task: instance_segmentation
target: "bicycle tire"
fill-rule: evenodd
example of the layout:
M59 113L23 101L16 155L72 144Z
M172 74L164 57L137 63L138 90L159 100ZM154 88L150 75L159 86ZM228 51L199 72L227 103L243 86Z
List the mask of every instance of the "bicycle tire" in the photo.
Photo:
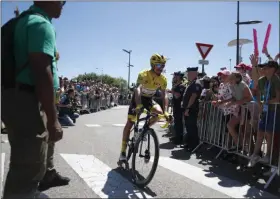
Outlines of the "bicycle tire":
M134 184L138 185L137 186L142 188L146 186L150 183L154 176L158 165L159 157L159 151L160 151L159 147L159 143L158 138L154 130L153 129L149 129L144 132L142 132L143 134L139 136L139 139L135 141L134 148L132 159L132 169L131 167L132 172L132 176ZM142 140L141 138L144 137L145 134L148 134L153 138L155 146L155 154L152 168L147 178L142 181L137 181L137 179L135 167L135 163L136 157L138 153L138 147Z

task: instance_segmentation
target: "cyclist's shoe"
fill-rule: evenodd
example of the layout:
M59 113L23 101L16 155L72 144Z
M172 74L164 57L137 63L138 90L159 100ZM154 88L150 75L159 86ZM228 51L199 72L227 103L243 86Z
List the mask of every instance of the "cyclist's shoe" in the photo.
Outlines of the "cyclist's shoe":
M120 162L126 162L127 160L126 153L125 152L121 152L119 159Z

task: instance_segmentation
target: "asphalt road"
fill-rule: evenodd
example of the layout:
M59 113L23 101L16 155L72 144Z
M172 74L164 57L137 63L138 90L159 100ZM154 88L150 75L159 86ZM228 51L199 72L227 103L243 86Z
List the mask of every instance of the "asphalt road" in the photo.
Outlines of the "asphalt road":
M120 151L121 139L123 126L126 120L127 106L120 106L108 110L81 116L77 121L76 127L64 128L64 139L56 144L55 168L62 174L71 178L71 183L67 186L52 188L44 192L51 198L149 198L157 197L158 198L240 198L247 197L251 198L270 197L280 197L279 186L279 179L275 180L267 190L263 191L264 180L259 178L257 174L260 173L260 167L250 170L242 169L237 165L215 157L219 151L214 148L209 149L209 146L204 145L195 154L191 154L180 148L171 144L166 136L166 130L161 128L158 123L154 128L158 135L161 150L159 164L154 178L147 188L141 189L134 186L130 181L130 173L117 168L117 161ZM2 154L4 165L4 180L8 169L10 148L8 143L2 143ZM146 166L142 162L140 166ZM4 141L7 136L3 136Z

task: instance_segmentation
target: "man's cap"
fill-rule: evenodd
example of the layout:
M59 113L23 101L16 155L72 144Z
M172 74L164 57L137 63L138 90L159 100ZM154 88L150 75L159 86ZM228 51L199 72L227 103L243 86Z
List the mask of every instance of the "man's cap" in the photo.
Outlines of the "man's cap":
M197 72L198 71L198 67L188 67L187 70L187 72Z
M267 62L262 64L258 64L258 67L262 68L265 67L274 68L278 68L279 66L277 62L275 61L267 61Z
M239 68L246 69L247 67L248 66L244 63L240 63L233 68Z
M247 71L251 71L253 69L252 65L247 65L246 69Z
M228 76L232 73L228 70L222 70L216 74L219 76L224 75Z
M238 65L234 67L234 68L238 69L236 68L241 68L245 70L252 70L252 66L250 65L248 65L244 63L242 63L238 64Z

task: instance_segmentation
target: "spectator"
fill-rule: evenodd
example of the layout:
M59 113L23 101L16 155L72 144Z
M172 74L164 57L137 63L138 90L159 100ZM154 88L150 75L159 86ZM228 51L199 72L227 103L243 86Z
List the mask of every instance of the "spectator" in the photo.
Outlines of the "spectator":
M75 89L70 88L67 92L67 94L61 99L60 104L60 108L59 115L62 120L61 122L65 124L67 126L75 126L76 119L79 117L79 114L75 112L74 108L75 108L74 104L73 103L75 95L74 90Z
M215 100L217 98L218 90L220 82L217 76L214 76L210 78L206 76L205 76L201 79L204 83L204 88L201 94L201 99L205 100L203 101L208 101ZM209 82L209 87L208 85Z
M251 119L250 124L252 128L252 132L255 139L256 141L256 134L258 130L258 123L260 111L258 106L257 103L258 84L258 78L263 76L263 70L262 70L256 66L258 66L258 57L253 54L250 56L250 60L252 65L252 78L249 87L252 93L254 103L249 103L248 106L248 110L250 111ZM256 74L254 75L257 77L253 77L253 73L254 69ZM251 151L254 148L250 148L250 154L252 154ZM262 96L261 98L261 102L263 100ZM251 146L254 147L253 143Z
M237 105L238 107L239 116L244 115L241 111L241 106L248 102L252 101L252 94L248 86L242 79L242 75L238 72L233 72L230 76L230 82L232 86L232 99L224 105L227 107L234 105ZM241 144L243 140L243 136L238 136L236 129L237 125L241 122L240 118L233 115L227 124L228 130L233 139L234 143L237 146L234 146L228 150L229 153L238 151L242 149Z
M55 64L56 52L54 28L51 23L51 18L59 18L63 6L65 2L59 1L52 2L40 1L34 1L34 5L32 5L28 11L40 14L27 15L21 18L16 25L14 35L14 55L17 68L23 66L28 59L30 67L25 68L16 78L17 85L17 89L12 88L7 90L2 93L2 118L8 129L8 135L11 147L10 167L8 172L3 195L3 198L36 198L41 194L37 191L39 181L41 187L50 187L54 185L64 184L70 180L60 176L53 167L53 163L54 143L62 139L62 129L58 121L55 106L55 95L54 88L59 86L54 84L58 83L57 79L53 79L56 75L57 70Z
M247 74L248 66L246 64L242 63L241 63L236 66L235 67L238 72L242 75L242 80L248 85L250 84L250 80L251 80L250 76Z
M257 135L257 139L255 149L248 166L254 166L260 159L264 163L269 163L270 161L271 152L272 144L272 140L273 134L276 134L280 132L280 123L275 121L279 121L280 117L280 111L279 106L272 104L280 102L280 82L279 77L275 74L277 70L278 66L277 62L273 61L268 61L270 62L264 64L260 64L259 67L263 68L265 76L259 79L258 86L258 92L257 101L262 112L261 116L261 120L259 124L259 131ZM267 152L264 158L260 158L259 153L261 149L262 142L265 135L267 142ZM261 96L264 96L264 103L261 102Z
M218 90L218 98L217 105L218 105L220 109L222 109L225 116L226 124L232 116L238 117L238 109L237 105L231 104L233 105L224 106L224 104L231 101L233 97L233 93L232 88L230 84L230 78L231 72L227 70L222 70L217 74L221 81L221 83Z

